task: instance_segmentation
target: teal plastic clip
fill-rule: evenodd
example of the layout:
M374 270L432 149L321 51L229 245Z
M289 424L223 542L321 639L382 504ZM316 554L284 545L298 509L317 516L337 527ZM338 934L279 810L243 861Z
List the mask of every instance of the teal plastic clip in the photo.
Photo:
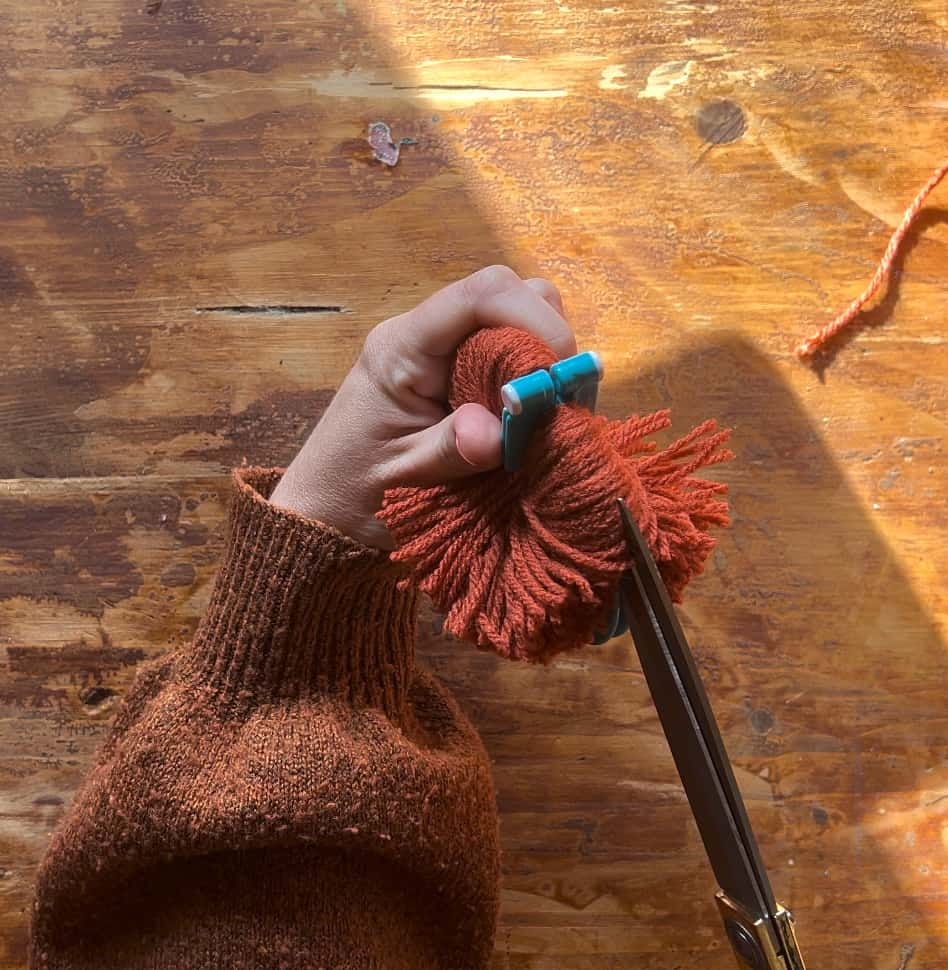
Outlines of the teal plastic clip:
M603 366L599 355L593 352L584 352L556 363L547 370L538 370L511 381L502 387L501 396L504 407L502 414L502 444L503 464L506 471L515 472L522 467L529 443L536 426L543 415L557 405L572 402L594 411L597 403L598 385L603 376ZM604 614L602 626L594 634L594 643L601 644L628 631L628 624L618 593L614 605Z
M557 405L572 402L594 411L597 399L598 384L604 374L601 360L595 352L584 352L558 362L546 370L538 370L511 381L502 387L501 395L504 406L502 414L502 449L504 469L510 473L521 469L531 436L542 415Z

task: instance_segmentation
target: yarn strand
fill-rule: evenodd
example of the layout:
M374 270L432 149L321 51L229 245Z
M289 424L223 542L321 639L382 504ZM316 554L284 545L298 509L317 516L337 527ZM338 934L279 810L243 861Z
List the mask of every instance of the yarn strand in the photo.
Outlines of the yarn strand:
M930 193L936 188L948 172L948 160L934 172L909 206L891 237L875 272L863 292L829 323L804 340L794 350L800 359L812 357L833 337L852 323L868 301L874 296L890 272L898 250Z

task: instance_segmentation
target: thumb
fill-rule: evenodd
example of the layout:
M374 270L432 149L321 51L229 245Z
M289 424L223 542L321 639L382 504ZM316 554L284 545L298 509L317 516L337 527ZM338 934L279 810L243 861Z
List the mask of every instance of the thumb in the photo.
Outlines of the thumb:
M501 464L501 423L498 417L479 404L466 403L434 425L412 436L413 440L400 471L403 485L431 486L496 468Z

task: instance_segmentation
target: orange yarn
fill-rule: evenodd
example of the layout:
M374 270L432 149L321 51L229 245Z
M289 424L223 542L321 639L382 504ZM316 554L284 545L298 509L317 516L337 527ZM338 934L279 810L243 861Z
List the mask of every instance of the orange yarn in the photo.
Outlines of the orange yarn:
M899 247L922 207L927 197L948 173L948 162L945 162L933 173L904 214L902 219L892 235L876 270L863 292L829 323L798 345L795 351L799 358L804 359L812 356L831 339L854 320L867 302L873 297L890 271Z
M387 491L380 516L396 539L394 558L411 565L414 581L445 615L445 628L454 635L513 659L546 661L559 652L588 643L607 605L611 604L628 560L614 500L623 497L635 515L673 598L678 600L691 577L701 572L714 543L707 529L728 523L724 484L693 478L695 471L733 457L724 445L729 433L708 420L663 451L644 438L670 424L667 411L614 422L572 404L554 408L535 431L522 469L512 474L501 469L435 488L401 488ZM556 361L546 344L520 331L507 328L479 330L460 347L452 376L451 406L473 401L500 415L503 383Z

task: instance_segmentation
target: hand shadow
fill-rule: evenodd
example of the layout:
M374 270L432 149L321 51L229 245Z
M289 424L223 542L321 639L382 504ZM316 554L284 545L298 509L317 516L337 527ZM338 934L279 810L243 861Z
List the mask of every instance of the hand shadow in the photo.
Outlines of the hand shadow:
M939 852L940 828L917 809L922 791L936 786L946 691L942 687L945 645L906 576L808 417L771 362L741 336L725 334L688 344L631 381L603 384L601 409L616 416L670 406L677 434L711 415L734 428L735 461L716 473L731 483L732 527L723 533L706 572L688 588L679 614L695 651L779 900L795 912L803 956L811 966L855 967L896 964L903 946L917 949L926 966L946 964L922 891L925 853ZM563 934L598 940L599 953L633 952L651 968L699 958L704 966L733 966L713 906L713 879L629 639L622 639L537 670L482 656L459 665L457 651L429 638L423 653L453 685L481 729L496 766L505 850L504 943L543 934L564 960L572 945ZM681 933L682 918L695 932Z

